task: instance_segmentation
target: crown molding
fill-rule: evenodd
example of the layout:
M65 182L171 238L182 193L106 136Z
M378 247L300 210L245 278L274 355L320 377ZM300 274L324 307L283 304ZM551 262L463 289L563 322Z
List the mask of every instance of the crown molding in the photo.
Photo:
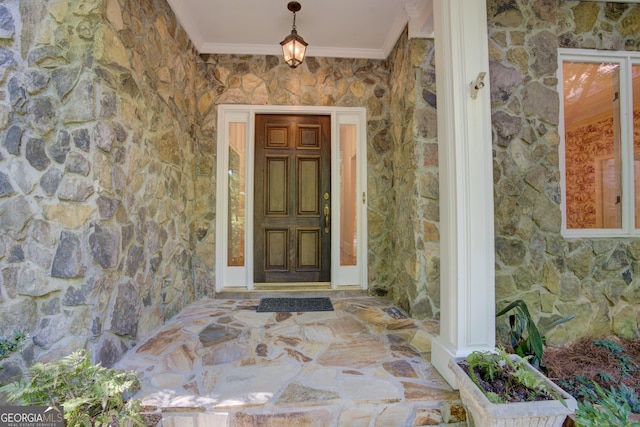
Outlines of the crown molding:
M413 3L407 3L405 7L408 17L408 26L409 38L434 38L435 34L433 15L433 0L418 0Z
M183 2L180 0L167 0L167 2L175 14L178 21L189 37L197 52L202 53L201 49L204 44L204 40L200 36L195 30L196 26L190 13L186 9Z

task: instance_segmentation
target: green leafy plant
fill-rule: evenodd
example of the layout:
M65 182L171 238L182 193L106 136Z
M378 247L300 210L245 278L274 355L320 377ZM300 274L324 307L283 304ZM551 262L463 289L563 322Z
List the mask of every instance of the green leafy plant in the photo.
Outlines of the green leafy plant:
M620 378L615 378L607 379L611 382L616 382L623 378L629 378L636 372L640 371L640 366L635 361L635 360L624 352L624 348L619 344L607 339L596 339L592 342L597 346L606 349L617 359L620 367Z
M639 427L640 423L631 423L628 419L630 413L640 413L640 398L637 391L637 376L640 371L640 366L633 357L626 353L625 347L619 343L607 338L591 339L590 344L600 352L594 353L587 344L582 344L585 351L596 359L606 361L607 366L598 370L585 368L586 373L558 379L559 385L569 392L578 400L579 404L576 414L576 425L581 426L632 426Z
M72 427L108 426L123 425L126 419L138 426L145 426L141 413L142 409L139 400L125 400L125 394L139 389L140 385L136 373L114 370L103 367L99 364L92 364L88 352L78 351L58 361L46 364L37 363L28 368L27 375L21 381L3 386L0 391L5 392L10 401L23 405L62 405L67 426Z
M640 422L629 422L629 416L631 409L627 402L616 397L619 392L615 388L606 393L597 383L593 383L594 389L597 396L597 400L595 404L589 400L585 400L578 403L578 408L575 414L575 422L578 427L617 427L621 426L640 427Z
M629 405L630 409L633 413L640 413L640 397L636 389L623 384L617 388L612 387L614 393L614 397L618 400L625 402Z
M4 336L0 337L0 361L6 359L10 354L21 350L23 347L27 337L25 333L18 331L14 331L11 337L8 338Z
M498 312L495 317L501 316L514 309L514 313L509 315L509 323L510 327L509 338L510 343L515 353L524 358L528 359L532 366L545 372L543 362L543 348L546 343L546 338L540 331L533 319L524 300L516 300ZM576 315L571 315L556 320L547 326L547 330L554 327L573 319Z
M471 379L483 392L492 403L500 403L555 399L566 405L560 394L554 389L548 387L544 380L526 367L526 359L514 359L502 348L498 348L496 353L475 351L468 356L461 366L468 374Z

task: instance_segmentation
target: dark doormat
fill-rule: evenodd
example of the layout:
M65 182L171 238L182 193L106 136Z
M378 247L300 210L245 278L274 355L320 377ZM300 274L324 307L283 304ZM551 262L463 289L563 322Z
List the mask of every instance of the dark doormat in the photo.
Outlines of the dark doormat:
M305 298L262 298L256 312L301 312L324 311L333 311L334 309L329 297L310 297Z

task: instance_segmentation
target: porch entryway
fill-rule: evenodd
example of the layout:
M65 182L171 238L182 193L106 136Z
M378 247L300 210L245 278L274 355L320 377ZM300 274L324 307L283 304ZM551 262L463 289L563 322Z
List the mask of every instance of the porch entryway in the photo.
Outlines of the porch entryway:
M240 427L263 426L348 426L397 427L431 425L464 425L464 413L457 394L430 364L431 341L439 326L433 321L412 320L387 300L366 296L362 293L334 291L330 294L335 311L298 313L256 313L259 298L254 294L247 300L231 294L219 299L199 301L187 307L142 344L131 350L116 367L140 372L143 388L137 395L149 410L162 412L164 427L188 427L219 426ZM304 291L294 296L307 296Z

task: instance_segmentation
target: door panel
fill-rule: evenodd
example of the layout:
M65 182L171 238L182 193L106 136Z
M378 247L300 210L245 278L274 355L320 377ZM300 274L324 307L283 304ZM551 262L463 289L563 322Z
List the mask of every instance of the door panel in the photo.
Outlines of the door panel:
M254 221L254 283L288 282L326 282L330 281L330 157L330 116L290 115L267 115L256 115Z
M266 134L266 142L264 146L266 148L288 148L287 144L288 142L288 128L280 125L267 124L265 128Z
M297 189L297 215L301 217L304 216L310 216L319 217L320 213L319 202L320 204L320 197L319 192L321 188L320 177L320 156L314 158L304 157L297 157L296 161L297 165L296 169L298 178Z
M297 271L318 271L321 266L321 237L320 230L316 228L312 229L301 229L299 228L295 231L297 232L296 243L298 251L297 256Z
M288 230L269 229L265 231L266 248L265 271L276 272L285 272L289 270L288 260L289 246Z
M322 128L318 125L302 124L298 127L299 137L297 142L298 144L298 148L305 149L303 148L315 149L319 149L321 145L321 134Z
M265 182L267 185L265 193L265 215L270 216L288 216L289 187L288 183L289 159L286 157L267 156L265 160L266 165L265 176Z

